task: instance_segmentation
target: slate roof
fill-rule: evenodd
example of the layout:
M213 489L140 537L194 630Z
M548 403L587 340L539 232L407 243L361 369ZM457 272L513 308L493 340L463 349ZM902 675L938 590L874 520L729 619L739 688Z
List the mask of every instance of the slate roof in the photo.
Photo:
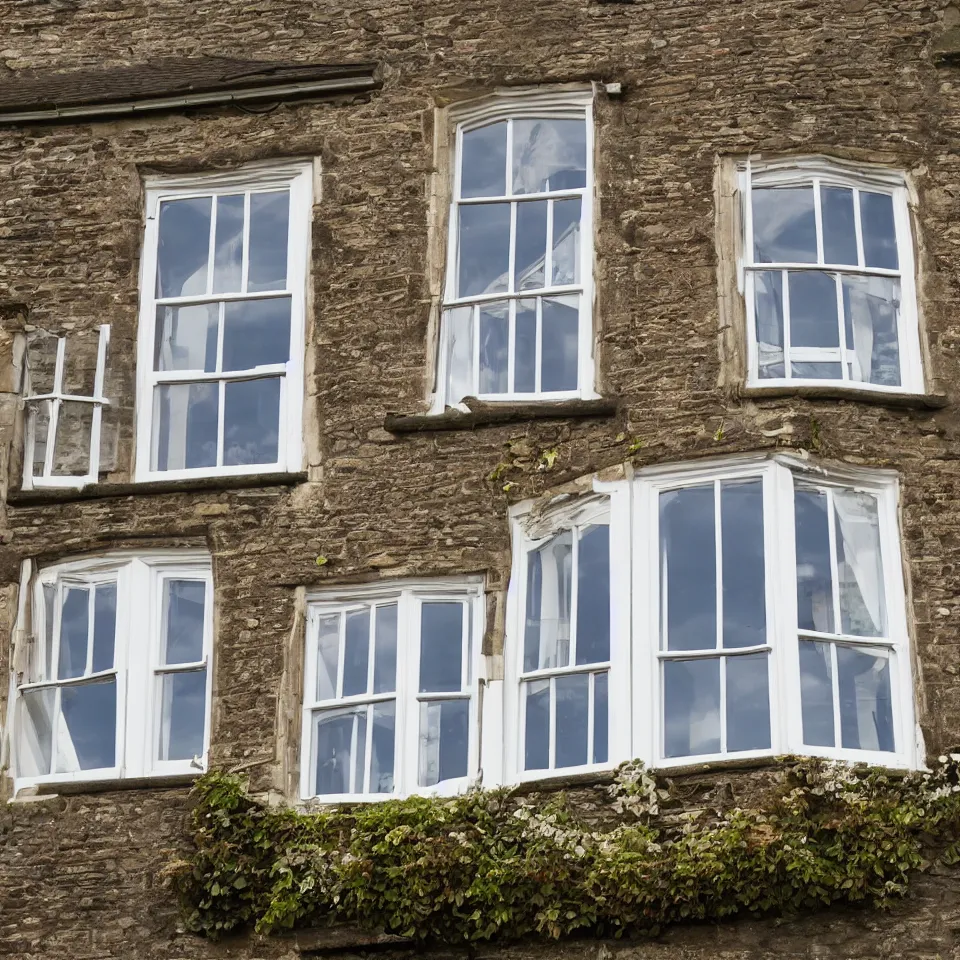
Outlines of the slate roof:
M225 101L238 91L323 81L357 81L357 88L375 86L376 63L321 64L274 61L252 61L218 57L182 58L159 59L121 67L82 69L58 72L42 70L24 71L0 77L0 115L35 114L42 111L64 110L89 114L101 106L105 113L115 112L118 105L195 95L223 93Z

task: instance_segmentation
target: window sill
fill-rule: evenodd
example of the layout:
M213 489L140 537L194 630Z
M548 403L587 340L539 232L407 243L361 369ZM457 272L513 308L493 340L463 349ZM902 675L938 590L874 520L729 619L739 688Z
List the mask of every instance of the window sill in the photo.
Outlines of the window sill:
M905 409L936 410L948 406L949 400L945 394L920 394L837 387L819 385L813 386L741 386L738 392L740 398L760 399L795 398L814 400L839 400Z
M495 403L466 397L465 403L469 408L469 413L448 407L442 414L387 414L384 420L384 428L389 432L398 434L450 430L465 430L537 419L556 419L602 417L614 416L618 411L619 405L617 399L609 398Z
M17 790L12 802L25 802L58 796L95 794L122 791L171 789L191 787L202 774L198 771L194 773L178 774L131 778L114 778L95 780L75 780L56 782L47 782L31 785L26 785Z
M46 488L12 492L8 497L7 502L10 507L23 507L59 503L68 503L86 500L135 496L154 496L163 494L262 488L281 486L294 486L307 480L307 472L285 473L249 474L230 476L214 476L183 480L166 480L137 483L99 483L80 488Z

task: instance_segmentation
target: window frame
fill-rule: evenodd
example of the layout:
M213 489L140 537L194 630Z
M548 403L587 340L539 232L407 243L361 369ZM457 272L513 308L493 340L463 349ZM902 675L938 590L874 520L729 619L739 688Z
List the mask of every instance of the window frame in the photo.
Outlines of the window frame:
M608 770L627 759L640 758L652 769L670 769L791 754L914 770L924 759L915 713L913 678L913 647L909 633L899 518L899 482L896 472L832 465L825 467L785 454L749 454L682 464L666 464L643 468L630 479L594 483L594 491L609 498L611 531L611 682L609 704L611 718L630 710L629 721L611 725L608 763L538 771L524 771L521 690L527 555L547 538L581 523L582 512L592 510L591 498L536 514L533 500L519 504L512 510L513 552L505 644L504 783L515 783ZM770 748L665 757L661 664L668 659L692 659L688 652L661 652L660 617L659 496L662 492L723 481L762 480L763 490L767 643L761 648L730 648L731 652L696 651L693 657L732 656L769 649ZM876 496L887 627L884 639L838 635L812 637L837 645L889 650L894 752L804 745L803 741L799 653L800 633L798 629L794 481L832 489L854 490Z
M346 586L308 593L306 603L305 653L302 690L299 795L301 801L319 804L373 802L412 796L448 796L463 792L480 778L481 712L484 708L483 690L487 681L486 658L481 652L485 618L483 577L467 577L401 580L352 587ZM314 716L323 711L393 699L395 705L394 791L389 793L347 793L318 795L314 792L316 751L313 743ZM319 617L347 611L374 603L396 603L398 607L397 628L397 675L393 697L368 692L344 698L322 701L314 700L317 683ZM471 679L462 691L444 694L419 692L420 646L420 609L424 602L465 602L471 631L470 662L461 665ZM467 775L424 787L418 785L420 756L418 740L420 702L442 699L470 699Z
M611 770L631 757L629 724L612 724L615 703L628 703L631 654L629 641L630 609L615 600L618 594L629 597L629 563L614 564L614 557L629 557L631 545L629 537L630 489L623 484L594 481L594 494L585 497L571 509L560 506L539 517L532 514L532 501L520 503L511 509L512 561L504 647L504 782L510 784ZM522 688L528 673L523 667L529 557L536 550L564 531L600 522L609 524L610 562L610 657L608 667L608 757L606 762L532 770L523 770L525 722ZM581 673L596 672L592 663L554 670L532 671L536 674Z
M439 315L439 331L435 386L430 412L441 414L446 407L462 405L465 398L448 397L448 352L449 330L445 317L448 310L478 303L578 295L580 299L578 334L578 384L574 391L479 393L478 326L474 330L472 377L478 389L472 395L484 402L498 403L546 402L597 398L594 323L595 222L595 139L594 92L591 86L561 90L503 90L480 101L457 106L450 111L448 122L453 129L449 149L449 201L446 220L445 259ZM459 263L459 206L497 202L512 204L539 199L565 199L581 197L580 234L580 284L547 286L538 291L516 291L455 297ZM585 128L586 158L586 180L584 188L533 194L506 194L500 197L461 198L460 176L464 133L502 121L539 118L584 120ZM511 210L509 286L513 285L513 250L517 218ZM508 352L511 357L515 350L514 340L508 333Z
M116 675L117 690L116 764L109 767L27 776L19 775L19 715L22 692L44 688L56 689L85 682L102 673L64 680L20 680L12 670L9 729L15 792L28 786L201 774L208 768L212 716L214 595L211 555L200 551L151 551L134 554L114 554L63 562L40 569L30 583L21 619L29 606L32 628L28 641L34 650L42 651L45 626L44 585L55 585L59 599L54 610L52 653L55 659L59 643L60 598L64 584L84 586L107 582L117 583L116 624L113 668L101 675ZM205 583L205 600L202 663L206 671L203 749L199 765L192 759L160 761L158 736L161 728L159 678L163 672L174 672L160 663L163 640L162 584L169 579L197 580ZM148 611L148 630L135 627L139 611ZM137 637L146 637L140 648L133 647ZM179 671L198 664L174 666Z
M234 171L177 177L153 177L145 179L146 211L140 279L140 302L138 332L135 481L142 482L299 471L303 464L303 429L305 334L309 275L314 173L313 161L247 165ZM239 191L268 192L288 188L290 195L288 230L287 283L285 289L242 293L207 293L160 300L166 303L188 305L204 303L243 302L289 296L291 301L290 332L290 355L286 363L266 365L242 372L160 371L153 370L156 331L159 204L164 201L235 194ZM153 429L156 417L154 391L159 384L242 382L279 376L280 388L277 460L273 463L226 465L158 470L152 468ZM224 409L219 405L218 450L222 450ZM249 215L245 216L244 237L249 235ZM208 271L212 271L212 260L208 255ZM215 238L215 225L211 226L211 236Z
M31 395L28 363L27 391L23 399L26 423L22 472L22 490L44 488L80 488L98 481L100 464L100 444L103 407L111 403L104 395L105 368L111 328L109 324L101 324L98 329L98 343L93 392L92 396L77 395L64 392L63 381L65 372L67 340L66 336L58 338L53 382L51 392ZM54 473L60 409L65 402L92 405L88 467L86 474L76 476ZM49 404L49 413L43 471L39 476L34 473L34 453L37 439L36 432L37 407L42 403Z
M739 227L737 231L737 284L744 310L747 356L745 385L750 389L821 388L870 391L879 394L923 394L925 389L924 367L920 335L920 318L909 184L905 172L821 157L800 157L768 160L749 158L736 164L736 188L739 199ZM901 383L897 385L875 384L846 378L847 355L844 334L837 349L843 366L841 379L789 377L789 362L806 362L802 359L791 361L785 344L785 376L777 378L760 378L754 278L757 272L781 272L786 270L819 272L859 277L887 277L899 281L901 298L897 321L897 332ZM819 185L853 189L856 198L862 190L886 194L892 197L899 267L895 269L823 263L823 233ZM786 186L813 185L818 249L817 263L758 263L754 259L752 191L755 187ZM855 200L858 261L863 259L859 211L859 202ZM837 322L843 323L842 310Z

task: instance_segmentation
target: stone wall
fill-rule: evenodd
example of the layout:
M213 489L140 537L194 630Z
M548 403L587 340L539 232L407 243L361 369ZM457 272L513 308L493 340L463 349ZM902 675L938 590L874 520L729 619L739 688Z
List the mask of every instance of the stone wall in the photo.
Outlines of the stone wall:
M508 504L629 458L638 465L813 442L813 423L825 458L897 468L902 478L902 525L911 586L911 623L917 651L918 714L930 753L960 741L957 559L960 554L960 420L957 416L960 187L960 90L956 68L931 56L958 14L931 0L698 0L615 2L436 0L426 3L181 0L0 0L0 71L120 65L173 54L313 61L378 60L384 67L380 91L253 112L221 108L103 121L0 128L0 483L15 490L21 453L14 412L21 344L12 331L92 338L101 323L112 325L108 375L110 456L97 495L9 496L0 506L0 633L12 631L20 563L145 544L206 544L213 556L218 615L211 762L246 767L256 789L286 790L299 652L296 588L408 574L485 573L493 610L501 609L510 566ZM455 97L508 85L575 81L620 82L622 97L598 96L596 274L601 392L620 403L612 416L399 435L383 430L385 413L423 411L432 290L428 258L434 110ZM307 480L284 486L131 492L138 282L145 173L216 169L283 156L319 157L323 184L313 215L312 309L307 346ZM921 311L930 368L949 403L942 410L900 409L874 403L796 399L739 400L721 385L713 183L719 154L817 152L909 170L916 188ZM169 851L185 843L186 789L153 787L68 794L9 804L0 814L0 955L23 958L279 957L299 955L297 942L208 944L176 933L175 909L155 878ZM937 875L887 917L839 912L778 927L771 921L672 932L661 941L634 945L534 945L479 953L651 958L944 957L960 955L956 878ZM521 459L508 492L488 479L510 444ZM550 471L527 469L546 448L559 451ZM621 435L645 441L631 458Z

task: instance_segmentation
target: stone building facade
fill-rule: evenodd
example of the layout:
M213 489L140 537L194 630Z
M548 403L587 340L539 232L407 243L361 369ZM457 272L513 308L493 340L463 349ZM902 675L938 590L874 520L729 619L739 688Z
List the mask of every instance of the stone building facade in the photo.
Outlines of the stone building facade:
M739 789L789 751L918 767L960 740L957 562L960 547L957 286L959 9L931 0L751 0L405 3L119 3L102 0L0 0L0 597L5 745L0 822L0 955L22 958L286 957L371 948L366 941L243 937L214 945L183 931L157 872L186 842L190 783L203 766L243 771L253 791L282 803L483 778L484 784L560 778L588 794L616 762L638 755L699 794ZM835 911L778 925L772 920L674 930L656 942L482 947L479 954L875 958L960 956L957 877L929 875L889 914ZM429 603L439 618L459 617L459 679L418 680L414 668L439 653L424 638ZM379 616L404 679L405 700L375 677ZM373 630L349 688L350 623ZM607 617L605 650L580 657L592 623ZM588 538L600 530L606 559L587 566ZM822 518L828 549L801 542ZM319 720L349 696L336 730ZM99 740L104 715L119 719L106 747ZM804 496L813 517L794 527Z

